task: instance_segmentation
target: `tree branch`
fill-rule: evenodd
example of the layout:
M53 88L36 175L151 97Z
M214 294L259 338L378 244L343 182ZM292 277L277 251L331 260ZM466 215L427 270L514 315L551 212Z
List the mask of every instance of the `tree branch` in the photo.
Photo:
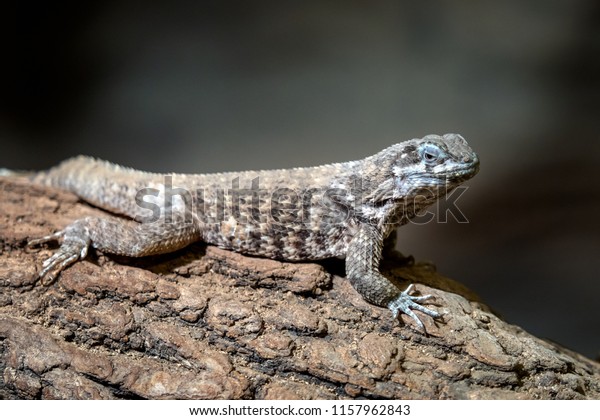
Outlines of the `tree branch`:
M29 185L25 180L0 179L0 243L2 251L0 278L0 398L229 398L267 398L290 399L323 398L432 398L485 399L540 398L600 398L600 364L534 336L499 319L465 287L438 274L427 265L402 266L389 260L382 269L385 275L401 282L414 282L419 293L435 295L432 304L445 314L440 322L420 314L429 335L416 331L412 319L402 316L402 323L392 319L388 310L366 304L343 277L343 266L332 262L295 264L248 257L201 244L167 255L137 260L95 253L64 271L54 284L44 287L36 281L36 272L51 249L26 249L26 241L60 229L76 218L103 212L80 202L71 194Z

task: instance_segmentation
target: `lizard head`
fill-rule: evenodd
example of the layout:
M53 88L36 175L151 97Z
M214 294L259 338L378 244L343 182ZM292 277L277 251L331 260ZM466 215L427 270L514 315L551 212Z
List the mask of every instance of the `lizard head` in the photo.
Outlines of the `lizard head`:
M405 200L417 197L421 197L430 202L445 194L463 182L474 176L479 171L479 160L477 155L471 148L463 137L457 134L444 134L443 136L435 135L428 135L420 139L415 139L396 144L373 156L373 160L369 164L371 171L372 177L379 180L375 182L376 186L367 197L370 202L379 202L391 200Z
M403 197L412 195L412 191L418 193L422 190L435 191L442 189L448 191L474 176L479 171L479 159L463 137L457 134L446 134L442 136L428 135L421 139L412 140L399 145L401 153L398 159L398 164L394 165L392 169L396 183L396 193Z

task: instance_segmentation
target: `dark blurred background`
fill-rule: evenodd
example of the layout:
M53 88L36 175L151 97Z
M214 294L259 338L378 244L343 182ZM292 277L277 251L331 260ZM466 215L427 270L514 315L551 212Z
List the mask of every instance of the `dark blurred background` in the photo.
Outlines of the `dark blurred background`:
M509 321L596 359L600 351L600 192L598 166L600 148L600 2L594 0L484 1L471 2L395 1L124 1L70 3L21 1L3 5L0 95L0 168L43 169L76 154L88 154L145 170L199 172L303 166L362 158L393 143L431 133L461 132L480 155L482 169L458 203L469 221L405 226L398 239L402 251L436 263L440 272L470 286Z

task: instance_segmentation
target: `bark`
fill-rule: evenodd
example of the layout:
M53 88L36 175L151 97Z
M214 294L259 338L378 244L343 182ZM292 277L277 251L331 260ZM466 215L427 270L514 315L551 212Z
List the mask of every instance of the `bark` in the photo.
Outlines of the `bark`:
M425 263L407 267L390 260L383 267L384 274L405 286L406 280L417 284L418 293L434 295L433 304L446 314L439 322L420 314L429 334L418 332L408 317L393 321L388 310L365 303L343 277L343 262L289 263L248 257L199 243L173 254L141 259L131 259L95 253L64 271L52 285L42 286L35 277L42 261L52 253L52 248L27 249L26 242L59 229L80 216L103 214L70 194L31 185L24 180L0 179L0 398L121 399L141 398L314 399L375 398L406 399L596 399L600 398L600 365L582 356L531 335L515 325L506 324L464 286L442 276Z

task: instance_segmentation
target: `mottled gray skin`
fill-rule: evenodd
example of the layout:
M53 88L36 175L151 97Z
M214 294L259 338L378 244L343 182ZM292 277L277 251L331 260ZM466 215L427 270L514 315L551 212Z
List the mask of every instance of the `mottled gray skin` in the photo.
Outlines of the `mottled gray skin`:
M361 160L313 167L279 170L234 172L211 174L158 174L138 171L88 157L78 157L65 161L54 168L31 177L34 182L69 190L89 203L121 216L90 217L79 219L55 234L29 242L33 245L55 239L62 240L61 248L44 263L40 275L43 282L50 281L65 267L86 256L90 246L105 252L135 257L172 252L196 241L201 241L246 254L290 261L317 260L332 257L345 258L347 276L353 286L368 302L391 309L395 318L401 312L409 314L422 330L422 323L412 310L416 309L436 318L439 314L418 304L430 296L410 296L410 287L402 292L379 272L384 240L399 226L457 186L477 173L479 165L478 157L459 134L447 134L442 136L432 135L393 145L374 155Z

